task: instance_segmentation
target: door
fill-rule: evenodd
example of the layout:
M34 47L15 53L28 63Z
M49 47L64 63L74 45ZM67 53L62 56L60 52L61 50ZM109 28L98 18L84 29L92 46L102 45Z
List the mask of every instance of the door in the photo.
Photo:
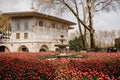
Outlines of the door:
M5 52L5 46L0 46L0 52Z

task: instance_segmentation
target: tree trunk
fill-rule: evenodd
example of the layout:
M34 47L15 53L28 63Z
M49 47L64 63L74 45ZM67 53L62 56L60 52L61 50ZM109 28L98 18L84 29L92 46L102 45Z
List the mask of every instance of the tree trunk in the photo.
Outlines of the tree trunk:
M87 30L84 26L84 36L85 48L87 48L87 41L86 40Z
M84 39L84 37L82 33L81 25L78 20L78 25L81 38L82 42L83 48L86 48L85 43L86 43Z
M88 0L87 3L88 10L89 16L89 25L90 31L89 29L90 35L91 44L90 42L90 48L95 48L95 43L94 36L94 32L95 30L93 28L93 18L94 6L94 1L92 0Z
M86 41L85 41L83 33L82 34L81 23L80 24L79 20L77 20L78 24L78 26L81 38L82 42L83 48L86 48L85 43L86 45ZM79 18L79 16L78 5L77 6L76 0L74 2L76 10L76 13Z
M90 42L91 40L90 44L90 48L95 48L95 42L94 35L94 31L92 30L90 30Z

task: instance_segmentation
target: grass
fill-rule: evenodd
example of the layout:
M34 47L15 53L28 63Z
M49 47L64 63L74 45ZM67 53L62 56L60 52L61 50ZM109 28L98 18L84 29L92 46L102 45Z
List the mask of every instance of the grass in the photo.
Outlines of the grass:
M57 58L57 55L51 55L47 56L39 56L36 58L41 59L53 58Z
M74 53L69 55L68 54L69 58L89 58L91 56L87 54ZM58 55L60 54L57 54L53 55L43 56L39 56L36 58L41 59L47 59L50 58L48 59L52 58L50 59L54 58L58 58Z

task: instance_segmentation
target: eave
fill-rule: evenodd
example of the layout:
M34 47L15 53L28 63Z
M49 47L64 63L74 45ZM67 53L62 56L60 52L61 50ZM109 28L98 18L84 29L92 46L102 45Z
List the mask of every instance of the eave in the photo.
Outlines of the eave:
M45 14L40 13L38 12L31 11L27 12L14 12L4 13L2 14L11 18L16 17L36 17L45 18L46 19L55 21L67 24L70 26L72 25L76 25L76 23L63 19L53 16Z

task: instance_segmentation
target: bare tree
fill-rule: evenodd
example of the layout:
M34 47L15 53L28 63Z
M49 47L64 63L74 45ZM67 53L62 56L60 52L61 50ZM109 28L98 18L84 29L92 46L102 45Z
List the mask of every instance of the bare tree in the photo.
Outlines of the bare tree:
M1 10L0 12L0 28L4 25L4 21Z
M114 46L115 43L113 42L115 42L116 34L115 32L117 31L113 30L109 32L109 44L112 46Z
M1 13L0 16L0 32L3 34L9 34L9 33L11 30L11 25L9 21L10 20L9 16L5 16L5 15Z
M110 31L104 30L106 31L97 31L95 34L96 45L99 47L104 48L111 46L114 46L115 42L114 44L115 40L116 36L117 38L117 34L115 30Z
M97 47L102 48L102 43L103 39L102 41L103 37L102 39L103 36L101 32L102 31L98 31L96 32L95 33L95 38L96 42L95 43Z
M94 32L95 32L94 28L93 21L94 14L98 12L105 11L117 10L120 6L120 0L36 0L38 4L39 3L43 6L41 7L45 7L44 10L47 11L51 9L52 9L52 12L55 13L63 13L67 11L70 11L76 18L78 22L80 24L86 29L89 31L90 35L90 44L91 48L94 48L95 46ZM81 28L79 24L79 27L80 33L81 35L81 31L80 27ZM80 17L82 16L85 18ZM83 14L80 13L83 12Z
M74 31L70 31L69 36L71 41L72 40L76 38L74 37L78 37L78 33L76 33L75 29Z
M120 37L120 30L118 30L117 33L117 37Z

